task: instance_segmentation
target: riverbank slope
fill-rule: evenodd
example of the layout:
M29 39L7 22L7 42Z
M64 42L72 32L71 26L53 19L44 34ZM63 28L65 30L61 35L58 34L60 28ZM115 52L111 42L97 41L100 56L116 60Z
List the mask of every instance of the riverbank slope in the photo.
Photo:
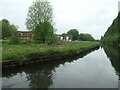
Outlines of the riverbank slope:
M2 54L2 63L4 68L4 66L6 67L8 66L9 68L9 65L13 67L16 66L22 65L24 64L28 64L36 62L41 62L51 60L57 59L61 59L67 57L77 54L78 54L82 53L81 54L97 47L99 47L99 43L97 42L83 42L79 41L69 42L66 41L62 42L62 44L53 46L55 45L39 44L27 45L23 44L19 45L8 45L7 43L3 43Z

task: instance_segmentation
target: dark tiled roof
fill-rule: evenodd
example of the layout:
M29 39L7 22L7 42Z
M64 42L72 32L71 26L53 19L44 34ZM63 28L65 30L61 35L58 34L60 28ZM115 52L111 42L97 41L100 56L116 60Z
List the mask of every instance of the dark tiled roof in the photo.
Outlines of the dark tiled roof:
M25 33L29 33L31 31L19 31L17 32Z

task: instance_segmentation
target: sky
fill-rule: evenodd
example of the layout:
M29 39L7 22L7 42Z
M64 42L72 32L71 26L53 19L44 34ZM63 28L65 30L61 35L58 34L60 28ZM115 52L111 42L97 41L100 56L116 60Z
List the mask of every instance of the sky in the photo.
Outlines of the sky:
M55 28L57 29L56 33L59 34L66 33L71 29L76 29L80 32L78 33L88 33L92 35L95 39L100 39L104 34L107 30L110 25L112 24L113 20L117 17L118 13L118 3L120 0L49 0L53 8L53 20L55 24ZM8 19L12 25L13 24L19 26L19 30L21 31L25 31L27 30L25 24L28 11L28 9L32 4L34 0L0 0L0 20L4 19Z

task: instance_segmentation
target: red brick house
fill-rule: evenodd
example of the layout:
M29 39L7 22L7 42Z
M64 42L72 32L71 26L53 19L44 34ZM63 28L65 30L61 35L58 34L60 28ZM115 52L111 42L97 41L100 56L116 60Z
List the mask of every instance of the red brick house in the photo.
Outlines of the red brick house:
M18 35L20 38L24 38L28 39L32 37L32 34L28 31L18 31Z

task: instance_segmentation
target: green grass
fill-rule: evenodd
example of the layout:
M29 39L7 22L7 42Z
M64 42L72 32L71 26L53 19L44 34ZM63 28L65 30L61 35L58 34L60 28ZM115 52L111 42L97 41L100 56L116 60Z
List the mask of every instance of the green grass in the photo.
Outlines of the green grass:
M3 44L2 47L2 59L3 61L8 60L22 60L27 57L37 58L35 57L38 56L44 56L54 54L59 54L72 53L77 51L81 51L88 48L93 47L99 44L100 43L94 42L88 42L78 41L70 42L64 41L61 43L63 44L58 47L49 45L38 44L28 45L23 44L17 45L9 45L7 41L5 41L1 44Z

